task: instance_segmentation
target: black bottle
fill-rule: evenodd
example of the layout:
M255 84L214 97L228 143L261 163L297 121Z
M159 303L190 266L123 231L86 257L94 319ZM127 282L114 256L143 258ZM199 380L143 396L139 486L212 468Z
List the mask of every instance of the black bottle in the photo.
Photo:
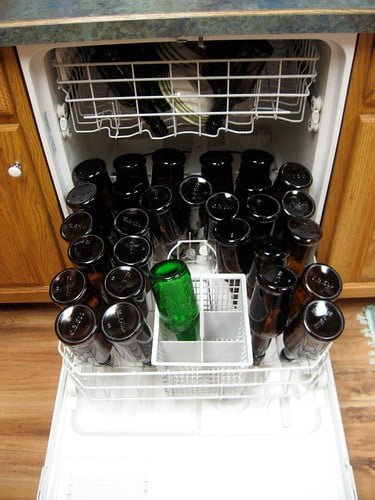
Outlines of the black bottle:
M169 133L164 121L157 115L160 111L156 105L157 100L147 99L139 99L137 102L136 96L142 96L146 97L158 92L154 82L141 82L133 83L134 77L131 64L119 64L119 61L136 61L140 59L139 47L124 45L99 45L93 48L90 58L90 62L98 63L96 67L104 80L119 80L118 82L108 81L107 84L115 97L120 97L125 98L119 102L128 107L135 108L138 101L138 112L147 116L142 116L142 120L149 126L154 136L159 137L165 136ZM145 76L141 65L137 65L137 72L136 77L140 77ZM101 65L100 62L109 63L113 63L108 65Z
M284 195L287 191L296 190L301 190L306 191L312 184L313 180L311 172L304 166L298 163L287 162L280 167L275 181L273 185L271 194L281 202Z
M116 217L114 223L115 229L120 237L133 234L136 235L144 236L150 240L149 228L150 224L149 217L145 211L139 208L129 208L120 212Z
M211 195L207 200L205 205L207 216L207 220L205 236L208 241L214 241L214 229L217 223L221 221L226 221L234 218L238 215L239 207L239 203L237 198L233 194L225 192L219 192Z
M233 157L229 152L221 151L209 151L200 156L201 172L203 177L207 179L211 184L213 193L222 192L233 193L233 176L232 171Z
M62 238L67 241L70 242L74 241L77 237L82 236L89 234L93 232L93 219L90 213L83 211L74 212L65 218L60 227L60 233Z
M124 187L128 185L135 185L140 183L138 182L144 182L145 188L149 187L149 183L146 165L146 158L144 155L137 153L126 153L128 154L123 154L117 157L113 160L113 164L116 174L116 181L120 186Z
M260 75L265 66L265 61L251 61L251 59L264 59L270 57L273 52L273 48L268 42L261 40L241 40L243 41L221 42L207 42L207 55L217 59L217 54L226 59L250 59L246 61L234 61L230 63L230 74L229 78L233 77L244 76L244 78L230 79L229 88L230 94L248 94L253 91L257 83L257 79L247 79L246 76L255 75ZM224 114L216 114L209 117L206 124L206 132L211 135L217 135L218 129L224 126L226 116L225 114L231 111L235 105L247 99L247 97L234 97L227 99L227 97L216 97L212 112L223 112ZM215 65L208 63L202 66L202 71L205 76L228 76L228 68L227 63L216 63ZM226 78L209 80L215 94L226 94L228 91L228 83Z
M98 294L87 278L83 270L75 268L68 268L59 272L51 281L49 291L50 298L54 303L60 307L64 307L77 304L85 304L90 306L100 314L105 306L105 302L102 296Z
M172 212L173 196L171 191L168 187L159 185L160 186L152 186L143 193L140 204L142 209L146 211L150 219L150 226L152 238L155 243L166 244L174 244L182 234L181 228L178 224Z
M340 309L334 303L324 300L316 300L306 304L299 315L288 325L283 334L284 348L281 353L281 358L290 361L297 359L308 359L312 360L316 359L328 349L329 344L340 336L344 330L345 322L344 317Z
M76 185L83 183L90 182L96 185L99 199L109 211L114 209L114 201L112 193L112 184L104 160L97 158L91 158L81 162L73 169L72 176L73 183Z
M256 149L249 149L242 152L238 176L237 178L238 182L245 186L250 185L261 185L269 179L270 179L271 167L274 160L273 155L265 151Z
M251 195L247 200L247 206L246 219L249 222L253 237L256 238L262 236L273 234L273 230L277 219L280 213L280 203L273 197L266 194Z
M106 340L112 344L120 356L128 360L141 361L148 366L151 361L152 331L139 310L133 303L123 301L111 305L104 313L101 320L101 329Z
M170 188L174 196L178 196L179 185L180 185L184 178L184 168L186 161L186 157L183 152L172 148L162 148L155 151L152 155L152 185L162 185Z
M218 269L219 273L248 273L251 262L251 232L249 224L244 219L237 218L227 220L218 222L214 229L214 235L216 242Z
M312 197L307 193L303 191L294 190L292 191L287 191L284 195L281 202L281 210L274 229L274 234L280 237L284 237L287 232L287 225L290 218L295 217L311 218L315 211L315 203Z
M322 231L320 226L314 221L310 219L301 217L294 217L289 220L287 225L288 231L288 241L290 250L290 254L288 260L288 266L300 277L303 272L305 267L312 262L320 240L322 236Z
M105 245L103 239L96 235L87 235L75 239L69 246L68 251L68 255L71 261L77 266L85 269L90 280L99 292L101 295L103 291L102 284L104 276L113 266L113 264Z
M247 296L250 301L256 282L256 276L261 267L269 265L280 265L284 266L286 265L289 252L286 241L272 236L264 236L256 239L253 244L253 250L254 256L250 270L247 276Z
M116 267L110 270L105 277L104 282L104 288L108 302L111 304L123 301L132 302L140 308L144 316L147 317L148 313L148 308L146 298L146 284L144 275L140 270L133 266L127 266L126 265Z
M205 204L207 200L212 193L212 187L208 180L200 176L193 175L184 179L179 188L183 221L184 225L189 236L193 239L198 237L199 231L205 227L206 223L206 213Z
M68 346L75 355L82 361L92 364L107 365L111 363L111 345L104 337L99 326L99 322L94 310L90 306L79 304L66 307L62 310L56 318L55 327L55 332L61 342Z
M98 191L96 185L90 182L84 182L86 183L81 183L72 188L68 193L65 200L69 208L74 212L81 210L85 210L89 212L93 217L97 216L98 208Z
M269 266L261 267L257 273L255 286L249 306L249 316L252 341L254 364L258 364L264 356L273 338L283 333L286 326L293 291L297 283L297 278L294 272L286 267L278 265L271 265Z
M66 196L66 202L68 206L73 212L82 211L87 211L92 216L93 220L94 229L96 233L112 242L114 230L113 225L113 216L101 200L99 194L97 186L91 182L84 182L73 187Z

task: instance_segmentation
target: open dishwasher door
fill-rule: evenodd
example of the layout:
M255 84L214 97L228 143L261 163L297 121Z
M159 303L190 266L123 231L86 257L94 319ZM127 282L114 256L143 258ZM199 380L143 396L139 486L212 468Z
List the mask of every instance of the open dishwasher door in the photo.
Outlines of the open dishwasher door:
M128 374L129 392L124 393L117 380L105 381L103 373L95 374L95 384L87 381L91 374L73 373L76 368L65 356L59 387L46 460L40 483L39 499L117 500L126 498L162 500L201 498L311 499L342 500L356 499L355 485L347 451L329 356L307 369L297 370L274 365L270 368L250 369L243 385L243 397L236 395L224 399L189 397L181 391L173 394L164 374L152 372L147 382L135 371ZM269 360L274 355L272 345Z

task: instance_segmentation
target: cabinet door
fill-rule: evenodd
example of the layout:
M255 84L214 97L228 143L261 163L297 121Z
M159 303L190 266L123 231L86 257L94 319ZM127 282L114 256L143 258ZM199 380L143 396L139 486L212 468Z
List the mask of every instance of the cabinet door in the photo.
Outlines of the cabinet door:
M330 256L330 261L333 266L339 269L345 283L347 295L353 288L358 290L357 294L368 289L371 296L371 287L375 280L375 197L374 193L375 181L375 172L373 155L375 150L375 115L361 115L356 123L355 132L346 183L337 223L337 227Z
M61 269L64 264L60 254L57 250L56 238L49 219L38 179L34 171L27 145L25 141L22 129L19 124L0 124L0 292L13 294L15 301L30 298L34 300L41 298L45 299L51 277ZM8 172L8 168L17 161L21 166L21 175L13 178Z
M375 296L375 172L374 163L375 141L375 36L371 34L360 35L357 48L338 148L323 219L323 240L318 253L319 260L327 262L338 270L344 281L343 297L358 297Z
M4 69L2 59L0 53L0 117L7 117L14 114L14 107L9 86Z

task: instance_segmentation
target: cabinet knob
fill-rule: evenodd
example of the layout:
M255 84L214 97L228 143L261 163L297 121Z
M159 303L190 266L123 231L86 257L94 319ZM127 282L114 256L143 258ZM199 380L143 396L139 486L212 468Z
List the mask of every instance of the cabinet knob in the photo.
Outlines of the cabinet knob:
M20 162L16 161L8 168L8 174L13 177L18 177L22 176L22 166Z

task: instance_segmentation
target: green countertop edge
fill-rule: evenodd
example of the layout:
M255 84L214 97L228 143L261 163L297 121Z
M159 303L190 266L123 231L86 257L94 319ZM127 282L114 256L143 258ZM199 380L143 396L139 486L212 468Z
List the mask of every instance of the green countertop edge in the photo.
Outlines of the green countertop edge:
M222 13L218 15L200 16L195 13L193 17L183 17L170 15L166 17L152 18L145 17L140 19L131 17L121 19L117 15L115 20L109 15L105 19L98 17L86 18L58 18L54 20L16 21L0 20L0 46L40 44L72 42L84 42L106 40L139 40L167 38L179 38L205 36L219 37L241 35L331 33L350 33L375 32L375 9L366 9L363 13L358 9L345 11L344 9L338 13L320 13L305 13L302 9L298 14L287 12L272 13L262 12L255 15L230 13Z

